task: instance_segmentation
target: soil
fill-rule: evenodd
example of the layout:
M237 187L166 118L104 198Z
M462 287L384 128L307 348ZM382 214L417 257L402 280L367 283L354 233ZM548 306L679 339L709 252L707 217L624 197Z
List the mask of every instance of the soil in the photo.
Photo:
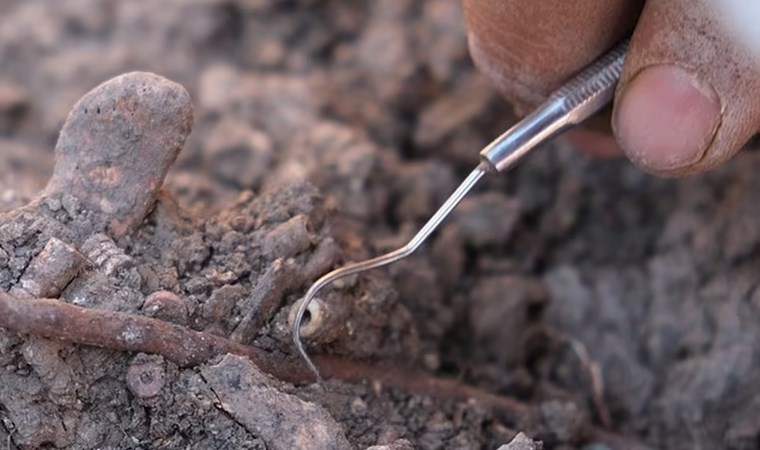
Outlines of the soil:
M395 248L408 239L477 162L477 150L515 120L508 106L470 64L458 0L372 2L240 0L164 0L152 2L6 0L0 4L0 223L0 280L2 312L0 336L0 447L15 449L227 449L302 448L445 449L760 448L760 355L759 224L760 155L747 151L723 168L697 178L677 181L652 178L622 160L593 160L560 141L540 150L510 174L487 177L420 253L387 269L355 277L326 292L311 313L307 343L329 379L323 388L313 383L291 347L288 313L313 280L332 268Z

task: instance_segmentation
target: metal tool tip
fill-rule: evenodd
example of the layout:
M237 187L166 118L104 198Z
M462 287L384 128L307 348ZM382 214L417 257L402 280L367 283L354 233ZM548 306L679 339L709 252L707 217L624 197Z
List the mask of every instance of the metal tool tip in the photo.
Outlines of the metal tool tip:
M309 369L315 376L317 383L321 386L324 382L320 374L318 369L309 356L305 348L301 339L301 331L304 319L309 306L318 291L326 284L322 281L326 277L323 277L311 286L305 297L301 300L295 315L292 319L292 339L301 357L306 363Z
M409 242L402 247L386 254L364 261L350 264L330 272L319 279L312 285L299 305L291 324L293 330L292 339L299 353L309 368L314 374L321 386L323 382L318 369L309 356L305 349L301 339L302 322L309 306L321 289L339 279L355 274L384 266L405 258L410 255L422 244L453 210L465 196L489 170L486 163L481 163L461 184Z

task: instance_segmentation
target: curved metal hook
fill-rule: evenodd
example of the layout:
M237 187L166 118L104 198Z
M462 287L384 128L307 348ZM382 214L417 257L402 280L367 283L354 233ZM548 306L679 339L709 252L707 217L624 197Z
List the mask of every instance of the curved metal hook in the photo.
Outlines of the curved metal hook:
M321 277L310 287L298 308L293 326L293 341L300 354L316 377L319 383L323 381L316 366L308 355L301 340L301 329L303 318L311 301L315 298L319 291L329 284L337 280L354 274L385 266L409 256L416 250L457 206L464 197L489 170L487 165L481 164L467 177L439 209L407 244L400 248L386 254L364 261L350 264L335 270Z
M571 126L579 124L610 102L623 69L629 41L625 39L615 48L588 67L549 97L545 103L500 136L481 151L481 164L470 174L415 236L405 246L384 255L362 262L351 264L333 271L318 279L309 289L297 312L293 329L293 340L299 352L319 381L322 381L317 368L309 357L301 341L301 322L309 304L320 290L329 284L343 277L384 266L409 256L420 246L450 213L486 172L495 171L501 172L510 168L534 149Z

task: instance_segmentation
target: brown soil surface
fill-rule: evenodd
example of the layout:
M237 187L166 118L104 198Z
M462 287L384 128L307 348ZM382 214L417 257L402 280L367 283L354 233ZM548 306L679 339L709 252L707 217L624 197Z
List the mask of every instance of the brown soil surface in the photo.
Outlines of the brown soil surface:
M344 281L327 291L311 317L308 345L328 379L325 390L314 384L290 344L289 310L314 279L332 268L395 248L409 238L477 162L477 150L515 119L493 88L471 67L458 0L388 1L161 0L152 2L6 0L0 3L0 308L0 449L131 449L499 449L760 449L760 318L760 203L760 155L748 151L720 170L698 178L678 181L651 178L624 161L596 161L559 142L536 153L510 174L488 177L420 253L394 266Z

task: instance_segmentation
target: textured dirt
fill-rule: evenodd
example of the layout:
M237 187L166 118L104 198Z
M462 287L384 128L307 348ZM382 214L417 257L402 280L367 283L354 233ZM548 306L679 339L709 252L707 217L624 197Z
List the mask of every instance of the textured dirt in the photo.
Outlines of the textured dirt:
M332 267L392 249L405 241L477 162L477 150L513 120L508 106L472 67L467 51L461 8L456 0L374 2L231 0L120 2L107 0L15 1L0 2L0 215L0 287L16 298L48 297L97 311L144 315L261 350L275 360L291 361L288 314L311 281ZM12 449L263 448L549 448L599 450L608 448L749 449L760 447L760 296L758 292L760 209L755 202L760 155L748 151L718 171L686 181L661 180L643 174L624 161L594 161L559 142L534 155L511 174L488 178L419 254L392 267L349 280L324 294L307 342L312 351L453 380L520 402L508 415L480 400L456 401L449 391L430 393L410 380L406 386L383 386L381 373L362 382L329 381L327 392L309 383L288 384L238 355L174 361L170 357L97 348L0 330L0 444ZM120 349L138 348L141 337L126 332L113 338ZM594 386L594 372L603 382L603 397Z

